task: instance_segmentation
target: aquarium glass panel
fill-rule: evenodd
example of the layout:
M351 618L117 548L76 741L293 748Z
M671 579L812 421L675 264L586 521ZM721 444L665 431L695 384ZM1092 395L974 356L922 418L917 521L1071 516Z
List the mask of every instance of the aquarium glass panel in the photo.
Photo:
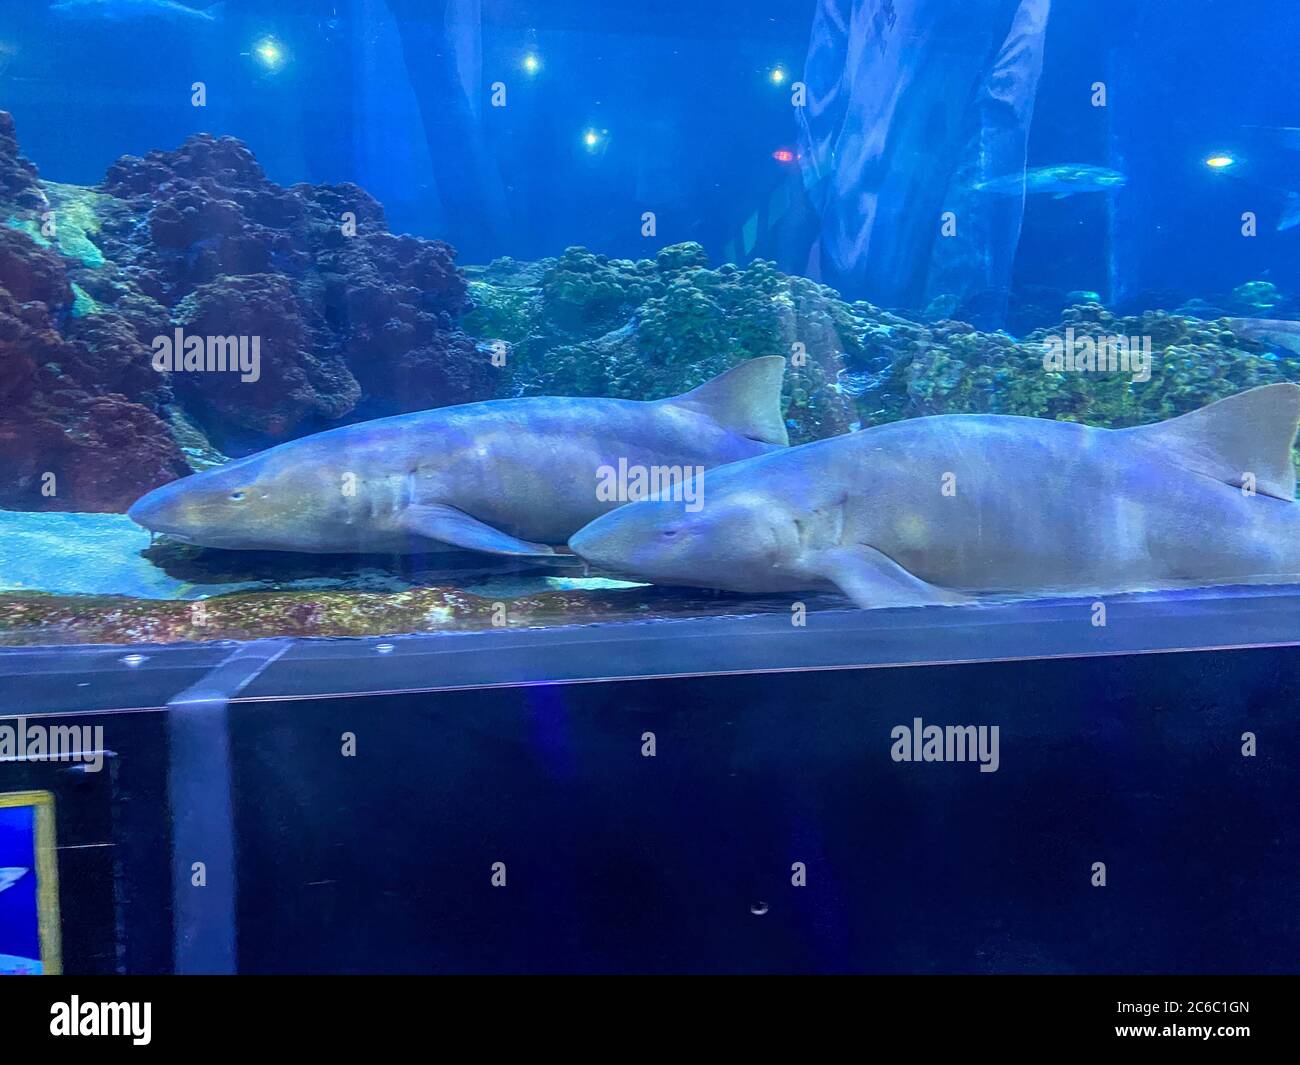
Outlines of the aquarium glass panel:
M140 647L278 638L445 636L505 630L550 664L567 661L553 630L596 625L681 648L620 661L613 639L569 673L689 671L730 632L810 636L780 649L783 669L821 664L832 618L841 660L917 662L1115 651L1114 619L1129 619L1127 643L1217 647L1295 641L1300 532L1294 465L1300 382L1300 72L1282 47L1300 31L1300 9L1284 0L1166 2L1003 0L10 0L0 7L0 645ZM365 684L370 644L337 684ZM700 619L744 622L703 638Z

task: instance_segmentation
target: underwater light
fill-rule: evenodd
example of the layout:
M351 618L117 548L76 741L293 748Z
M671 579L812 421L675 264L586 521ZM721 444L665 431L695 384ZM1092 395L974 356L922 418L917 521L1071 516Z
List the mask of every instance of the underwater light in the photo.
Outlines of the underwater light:
M769 75L770 79L774 84L779 85L785 81L786 77L786 73L781 66L774 67Z
M790 149L778 149L772 153L772 158L781 163L789 163L794 161L795 155Z
M278 69L283 63L286 56L282 47L273 37L266 37L258 41L254 46L254 53L264 66L270 69Z
M1220 170L1228 168L1234 165L1236 161L1231 155L1223 154L1215 154L1205 159L1205 165L1213 169Z
M601 142L601 135L596 129L587 129L583 136L583 141L588 149L595 149Z
M522 65L525 72L531 75L539 72L541 68L541 60L536 54L530 53L523 58Z

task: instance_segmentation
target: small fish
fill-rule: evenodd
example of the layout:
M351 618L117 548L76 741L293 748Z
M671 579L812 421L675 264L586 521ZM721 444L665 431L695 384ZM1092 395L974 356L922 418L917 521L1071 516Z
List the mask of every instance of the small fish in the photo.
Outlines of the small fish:
M49 7L50 13L70 19L120 21L150 18L160 18L170 21L217 22L221 17L225 3L214 4L204 9L197 9L172 0L60 0Z
M1245 128L1262 131L1270 139L1274 141L1287 150L1300 151L1300 127L1288 127L1253 125L1249 125Z
M5 867L0 869L0 892L5 891L25 875L30 870L25 867Z
M1023 191L1028 194L1050 194L1057 199L1083 193L1115 191L1126 184L1127 176L1115 170L1086 164L1062 164L1035 168L1022 173L1015 173L977 183L973 186L974 190L1001 194L1018 195Z
M1227 322L1230 330L1240 337L1280 347L1296 355L1300 355L1300 322L1290 320L1251 318L1228 318Z

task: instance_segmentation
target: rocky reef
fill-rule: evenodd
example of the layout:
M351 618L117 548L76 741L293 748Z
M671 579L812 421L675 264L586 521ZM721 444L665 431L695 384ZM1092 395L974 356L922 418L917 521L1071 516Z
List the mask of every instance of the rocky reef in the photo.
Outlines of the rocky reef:
M386 593L324 590L238 592L196 602L146 600L117 596L71 596L30 593L0 593L0 646L99 644L156 644L284 637L350 637L517 628L789 611L789 600L742 599L732 596L650 587L552 590L540 589L530 594L495 597L440 585Z
M507 362L512 395L563 394L641 399L667 396L687 390L747 358L778 353L790 358L784 396L792 441L801 442L847 431L856 417L852 402L837 385L845 349L862 330L853 310L829 289L803 278L785 276L767 261L710 268L703 247L689 242L662 249L654 260L619 260L571 247L561 257L528 264L506 259L466 271L475 308L465 323L473 333L509 344Z
M41 181L35 167L20 155L11 116L0 112L0 392L0 507L27 510L120 511L151 487L183 475L220 451L242 453L350 420L485 398L492 393L492 369L458 325L469 300L451 248L441 242L389 234L381 206L356 185L282 187L269 180L246 147L231 137L193 136L178 149L119 159L95 189ZM180 329L187 335L259 337L259 374L252 382L230 372L158 372L151 363L153 339Z
M1227 312L1276 309L1284 299L1265 281L1240 287L1210 321L1188 312L1152 311L1120 317L1091 299L1066 309L1058 322L1017 339L1004 332L983 332L956 320L915 321L862 302L846 303L832 290L801 277L783 275L767 262L709 268L703 249L691 243L663 249L655 260L614 260L574 247L558 258L526 263L505 259L466 270L475 307L465 322L472 332L507 343L513 393L607 395L636 398L674 394L750 355L783 353L792 359L785 393L792 440L799 442L904 418L949 413L999 413L1081 421L1106 427L1125 427L1175 416L1246 388L1284 380L1300 381L1300 353L1236 333ZM1078 338L1124 337L1151 341L1150 379L1120 372L1052 372L1043 365L1046 343L1071 331Z

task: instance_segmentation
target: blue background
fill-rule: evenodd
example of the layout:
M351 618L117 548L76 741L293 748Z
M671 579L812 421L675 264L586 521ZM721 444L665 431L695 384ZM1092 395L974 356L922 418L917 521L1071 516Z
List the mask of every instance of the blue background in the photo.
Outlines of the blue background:
M0 891L0 953L35 959L40 959L39 929L35 848L35 808L30 806L0 807L0 868L11 867L27 868L28 872L5 891Z

